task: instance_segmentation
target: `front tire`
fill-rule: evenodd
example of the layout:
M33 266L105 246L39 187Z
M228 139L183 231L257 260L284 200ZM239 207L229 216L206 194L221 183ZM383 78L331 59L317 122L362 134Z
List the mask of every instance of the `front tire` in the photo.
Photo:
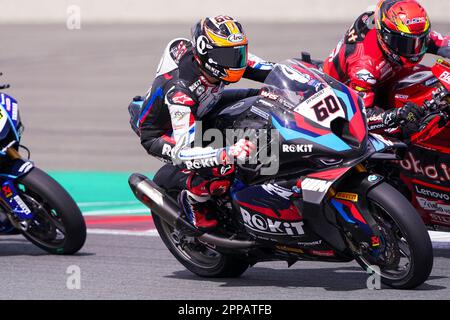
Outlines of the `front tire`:
M52 254L69 255L78 252L84 245L86 238L86 227L85 222L80 210L74 200L60 184L43 171L37 168L33 168L29 173L17 180L17 184L19 188L21 196L36 216L30 223L28 228L21 233L31 242L42 249Z
M391 273L380 270L381 282L397 289L410 289L418 287L427 280L432 270L433 262L433 250L431 240L424 224L419 215L407 199L394 188L386 183L382 183L369 191L367 195L370 210L373 217L392 239L398 240L397 244L392 241L391 254L408 255L409 262L403 275L397 277L395 272ZM371 267L369 262L362 256L358 256L354 259L366 270Z

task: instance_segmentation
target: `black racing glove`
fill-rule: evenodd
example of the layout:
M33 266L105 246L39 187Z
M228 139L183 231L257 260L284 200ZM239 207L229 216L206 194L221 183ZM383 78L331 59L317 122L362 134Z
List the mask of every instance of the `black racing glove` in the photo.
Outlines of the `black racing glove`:
M386 111L383 117L383 122L386 127L392 127L401 126L406 133L410 133L417 132L419 129L421 121L424 115L424 110L419 106L413 103L409 102L400 108L393 109Z

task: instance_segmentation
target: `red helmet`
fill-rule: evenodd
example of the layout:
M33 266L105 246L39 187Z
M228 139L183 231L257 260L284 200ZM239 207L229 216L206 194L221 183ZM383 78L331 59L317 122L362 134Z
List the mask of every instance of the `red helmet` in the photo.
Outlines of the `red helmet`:
M208 17L197 23L192 30L192 39L195 58L204 72L216 79L231 83L239 81L242 77L246 69L248 56L247 49L248 41L241 25L238 21L231 17L225 16Z
M422 59L426 52L429 39L430 28L431 24L426 11L416 0L382 0L378 3L375 15L378 41L385 54L392 60L405 66L410 67L417 65Z

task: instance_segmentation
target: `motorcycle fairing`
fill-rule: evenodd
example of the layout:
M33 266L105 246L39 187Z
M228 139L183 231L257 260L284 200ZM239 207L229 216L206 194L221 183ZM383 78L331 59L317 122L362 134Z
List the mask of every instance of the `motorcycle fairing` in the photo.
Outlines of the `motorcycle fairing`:
M372 251L372 255L377 255L380 249L384 243L384 239L382 238L375 221L370 215L364 213L368 211L365 202L358 201L363 197L356 197L357 200L348 200L335 197L329 203L336 209L340 216L341 220L341 224L345 225L346 230L352 230L351 233L356 240L361 243L367 243L370 247ZM357 195L356 193L346 193L351 194ZM365 217L370 220L368 222Z
M320 205L328 192L332 185L347 173L352 167L344 167L342 168L338 168L328 169L310 174L302 178L302 182L301 184L302 188L303 200L306 202L316 205Z
M275 183L268 183L261 185L247 186L239 180L235 180L231 189L231 194L236 211L240 216L239 220L242 222L248 233L260 240L278 244L277 249L281 244L298 248L302 248L301 255L305 258L313 258L322 252L334 252L329 258L333 260L337 257L333 250L337 247L343 252L345 248L345 244L340 237L338 230L333 229L334 227L330 225L324 226L327 234L329 234L333 241L331 245L316 235L303 220L301 205L296 202L300 200L292 196L294 192ZM349 255L344 257L340 251L338 256L345 259L351 259ZM301 252L296 250L297 254Z
M362 143L367 132L367 126L365 123L365 117L362 111L362 104L358 95L349 91L343 84L336 84L335 88L328 86L309 99L307 99L295 108L294 121L287 121L281 118L276 114L272 112L272 123L286 141L290 141L300 139L315 143L332 150L339 152L351 150L351 146L335 134L332 129L332 121L340 117L349 122L349 129L351 134L356 138L359 143ZM325 95L330 95L339 99L339 117L335 117L327 120L321 121L315 120L310 108L321 101Z
M33 162L29 160L20 159L16 159L14 160L13 160L8 163L2 164L4 165L0 167L0 179L13 180L25 175L29 172L34 168L34 164Z
M305 233L303 229L302 217L300 211L291 200L293 193L291 190L280 186L276 183L268 183L260 185L247 186L239 185L235 183L231 191L233 202L241 216L244 225L248 232L262 239L270 241L293 242L297 238L302 237Z
M442 59L439 59L437 64L436 64L432 67L432 71L433 73L440 82L446 89L450 91L450 63L449 63Z
M365 219L364 219L355 203L358 201L353 201L335 198L330 201L334 208L338 211L341 216L347 223L356 225L363 230L366 234L371 235L373 234ZM352 193L347 194L353 194L357 195L358 194Z
M17 129L20 125L20 120L17 102L15 99L8 95L0 92L0 139L4 139L12 128L16 141L20 141L20 135Z
M403 173L399 176L411 193L411 201L426 223L426 224L437 225L448 227L450 227L450 185L448 184L442 185L425 181L419 176L411 176Z
M368 139L371 144L373 147L374 151L378 153L382 153L390 149L402 149L407 147L408 146L404 143L396 139L392 139L387 137L382 136L378 134L373 133L369 133L369 137Z

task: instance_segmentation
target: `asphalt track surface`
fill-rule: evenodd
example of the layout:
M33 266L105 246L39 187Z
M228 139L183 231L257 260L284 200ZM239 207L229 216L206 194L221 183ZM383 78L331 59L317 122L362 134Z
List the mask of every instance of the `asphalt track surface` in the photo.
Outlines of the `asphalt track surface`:
M0 266L2 273L0 280L0 299L189 299L265 299L269 300L292 299L448 299L450 295L450 250L435 250L435 262L432 276L423 286L413 291L401 291L384 288L380 290L370 290L366 288L367 275L354 263L322 263L300 262L288 269L286 263L276 262L257 264L246 272L240 279L200 279L183 268L170 254L159 237L100 235L90 234L86 245L80 254L73 256L49 256L19 237L9 237L0 239ZM81 273L81 289L67 289L66 284L68 277L67 268L73 265L79 266Z
M167 42L174 37L189 35L189 25L122 25L84 26L78 31L68 31L64 25L0 26L0 37L4 49L0 55L0 70L6 75L2 78L13 86L6 91L18 99L26 129L23 143L30 147L36 164L46 170L155 171L161 164L146 155L128 124L127 105L132 96L145 92L150 85L161 53ZM300 262L288 269L285 263L262 263L250 269L239 279L206 280L198 278L186 271L170 254L158 237L117 234L94 234L90 233L85 248L77 255L70 257L50 256L18 236L0 237L0 299L261 299L448 299L450 295L450 248L435 249L435 264L430 280L416 291L398 291L386 289L375 291L366 288L367 275L354 263L339 264ZM307 49L317 58L324 58L341 37L347 25L275 25L249 25L246 30L251 40L251 51L269 60L278 61L297 56L302 49ZM81 290L66 289L67 268L72 265L81 267ZM435 28L448 34L450 25L442 25ZM256 86L250 82L243 82L240 86Z

